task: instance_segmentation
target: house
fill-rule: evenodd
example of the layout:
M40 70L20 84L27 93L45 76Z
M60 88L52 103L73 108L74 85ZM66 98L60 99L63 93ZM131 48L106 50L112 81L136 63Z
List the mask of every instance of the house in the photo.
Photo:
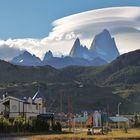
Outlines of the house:
M101 115L102 115L100 111L93 111L89 113L88 112L84 112L83 116L78 116L73 118L72 121L76 128L77 127L90 127L88 126L97 127L101 127L102 126L101 119Z
M103 124L101 123L106 122L106 114L104 112L98 111L94 111L88 116L87 125L90 126L91 126L95 128L102 127Z
M27 98L25 97L22 99L17 98L12 96L4 95L2 100L1 98L0 101L0 114L1 114L6 117L10 118L14 118L19 115L22 115L28 118L36 117L40 114L45 114L46 112L46 107L43 99L40 95L40 91L38 88L38 90L32 98L31 97Z

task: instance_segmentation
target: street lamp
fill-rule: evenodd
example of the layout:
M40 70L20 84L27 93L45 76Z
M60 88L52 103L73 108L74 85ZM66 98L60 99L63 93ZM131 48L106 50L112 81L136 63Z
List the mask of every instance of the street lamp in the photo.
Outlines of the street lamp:
M118 129L120 126L120 122L119 118L120 112L120 105L123 103L119 102L118 105Z
M120 114L120 105L123 103L119 102L121 103L118 103L118 117Z

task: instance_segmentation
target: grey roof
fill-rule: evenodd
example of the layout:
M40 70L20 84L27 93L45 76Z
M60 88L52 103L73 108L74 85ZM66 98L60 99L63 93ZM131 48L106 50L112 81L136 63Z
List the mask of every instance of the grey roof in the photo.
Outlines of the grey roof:
M80 116L73 119L75 120L73 121L78 122L86 122L88 118L88 116Z
M110 121L113 122L128 122L129 121L128 118L120 116L116 116L118 117L109 117Z

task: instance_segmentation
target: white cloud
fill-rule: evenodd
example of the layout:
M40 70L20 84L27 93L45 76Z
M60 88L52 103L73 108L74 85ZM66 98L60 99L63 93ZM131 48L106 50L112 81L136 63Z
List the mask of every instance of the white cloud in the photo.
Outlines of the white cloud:
M108 29L115 38L120 52L126 52L140 48L139 43L140 45L140 7L112 7L114 8L109 8L94 10L81 13L70 16L57 20L53 22L54 27L52 32L50 34L51 39L55 40L60 34L63 35L63 39L61 35L61 38L64 42L66 36L71 32L73 32L76 38L76 36L78 36L82 38L82 42L83 42L89 47L93 37L104 29ZM67 48L69 49L71 46Z
M10 60L18 54L22 53L24 51L22 51L17 48L9 47L8 45L4 45L0 47L0 59L4 60L8 60L6 61Z
M140 49L140 45L139 47L140 41L140 7L115 7L111 8L108 8L93 10L73 15L59 19L53 22L53 28L48 37L41 39L32 39L28 38L22 39L13 39L15 40L10 39L3 41L5 40L0 40L0 46L7 45L10 49L13 48L17 48L20 50L25 50L25 49L32 53L36 54L37 56L42 57L44 53L48 50L52 50L54 52L66 54L68 54L71 48L74 41L77 36L81 38L83 45L87 45L89 48L93 37L104 29L108 29L115 38L117 45L119 49L122 53L137 49Z

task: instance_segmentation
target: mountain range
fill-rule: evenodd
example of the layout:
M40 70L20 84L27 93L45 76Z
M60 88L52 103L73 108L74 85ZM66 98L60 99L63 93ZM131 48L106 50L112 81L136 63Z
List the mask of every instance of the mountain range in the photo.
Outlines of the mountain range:
M77 37L68 56L58 57L54 57L52 52L50 51L46 52L42 61L37 57L34 55L33 55L26 51L18 56L17 56L11 60L11 63L19 65L32 66L41 66L48 65L52 66L56 68L61 68L69 66L97 66L104 65L112 61L117 57L120 55L115 42L114 38L112 38L108 30L104 29L102 32L95 36L95 37L92 42L91 46L89 49L85 46L81 45L79 37L78 39Z
M8 92L10 95L18 97L29 96L33 96L39 86L48 106L47 110L55 112L60 111L60 98L62 98L63 108L63 112L68 112L69 108L69 104L71 104L71 111L76 112L83 110L99 109L106 110L110 113L117 113L117 103L122 102L120 113L126 113L139 112L140 110L140 50L136 50L122 55L118 57L112 62L106 65L102 66L95 67L91 66L86 67L80 66L71 66L60 69L56 69L52 67L47 65L43 66L22 66L14 65L10 63L4 61L0 61L0 95L4 94L4 92Z

